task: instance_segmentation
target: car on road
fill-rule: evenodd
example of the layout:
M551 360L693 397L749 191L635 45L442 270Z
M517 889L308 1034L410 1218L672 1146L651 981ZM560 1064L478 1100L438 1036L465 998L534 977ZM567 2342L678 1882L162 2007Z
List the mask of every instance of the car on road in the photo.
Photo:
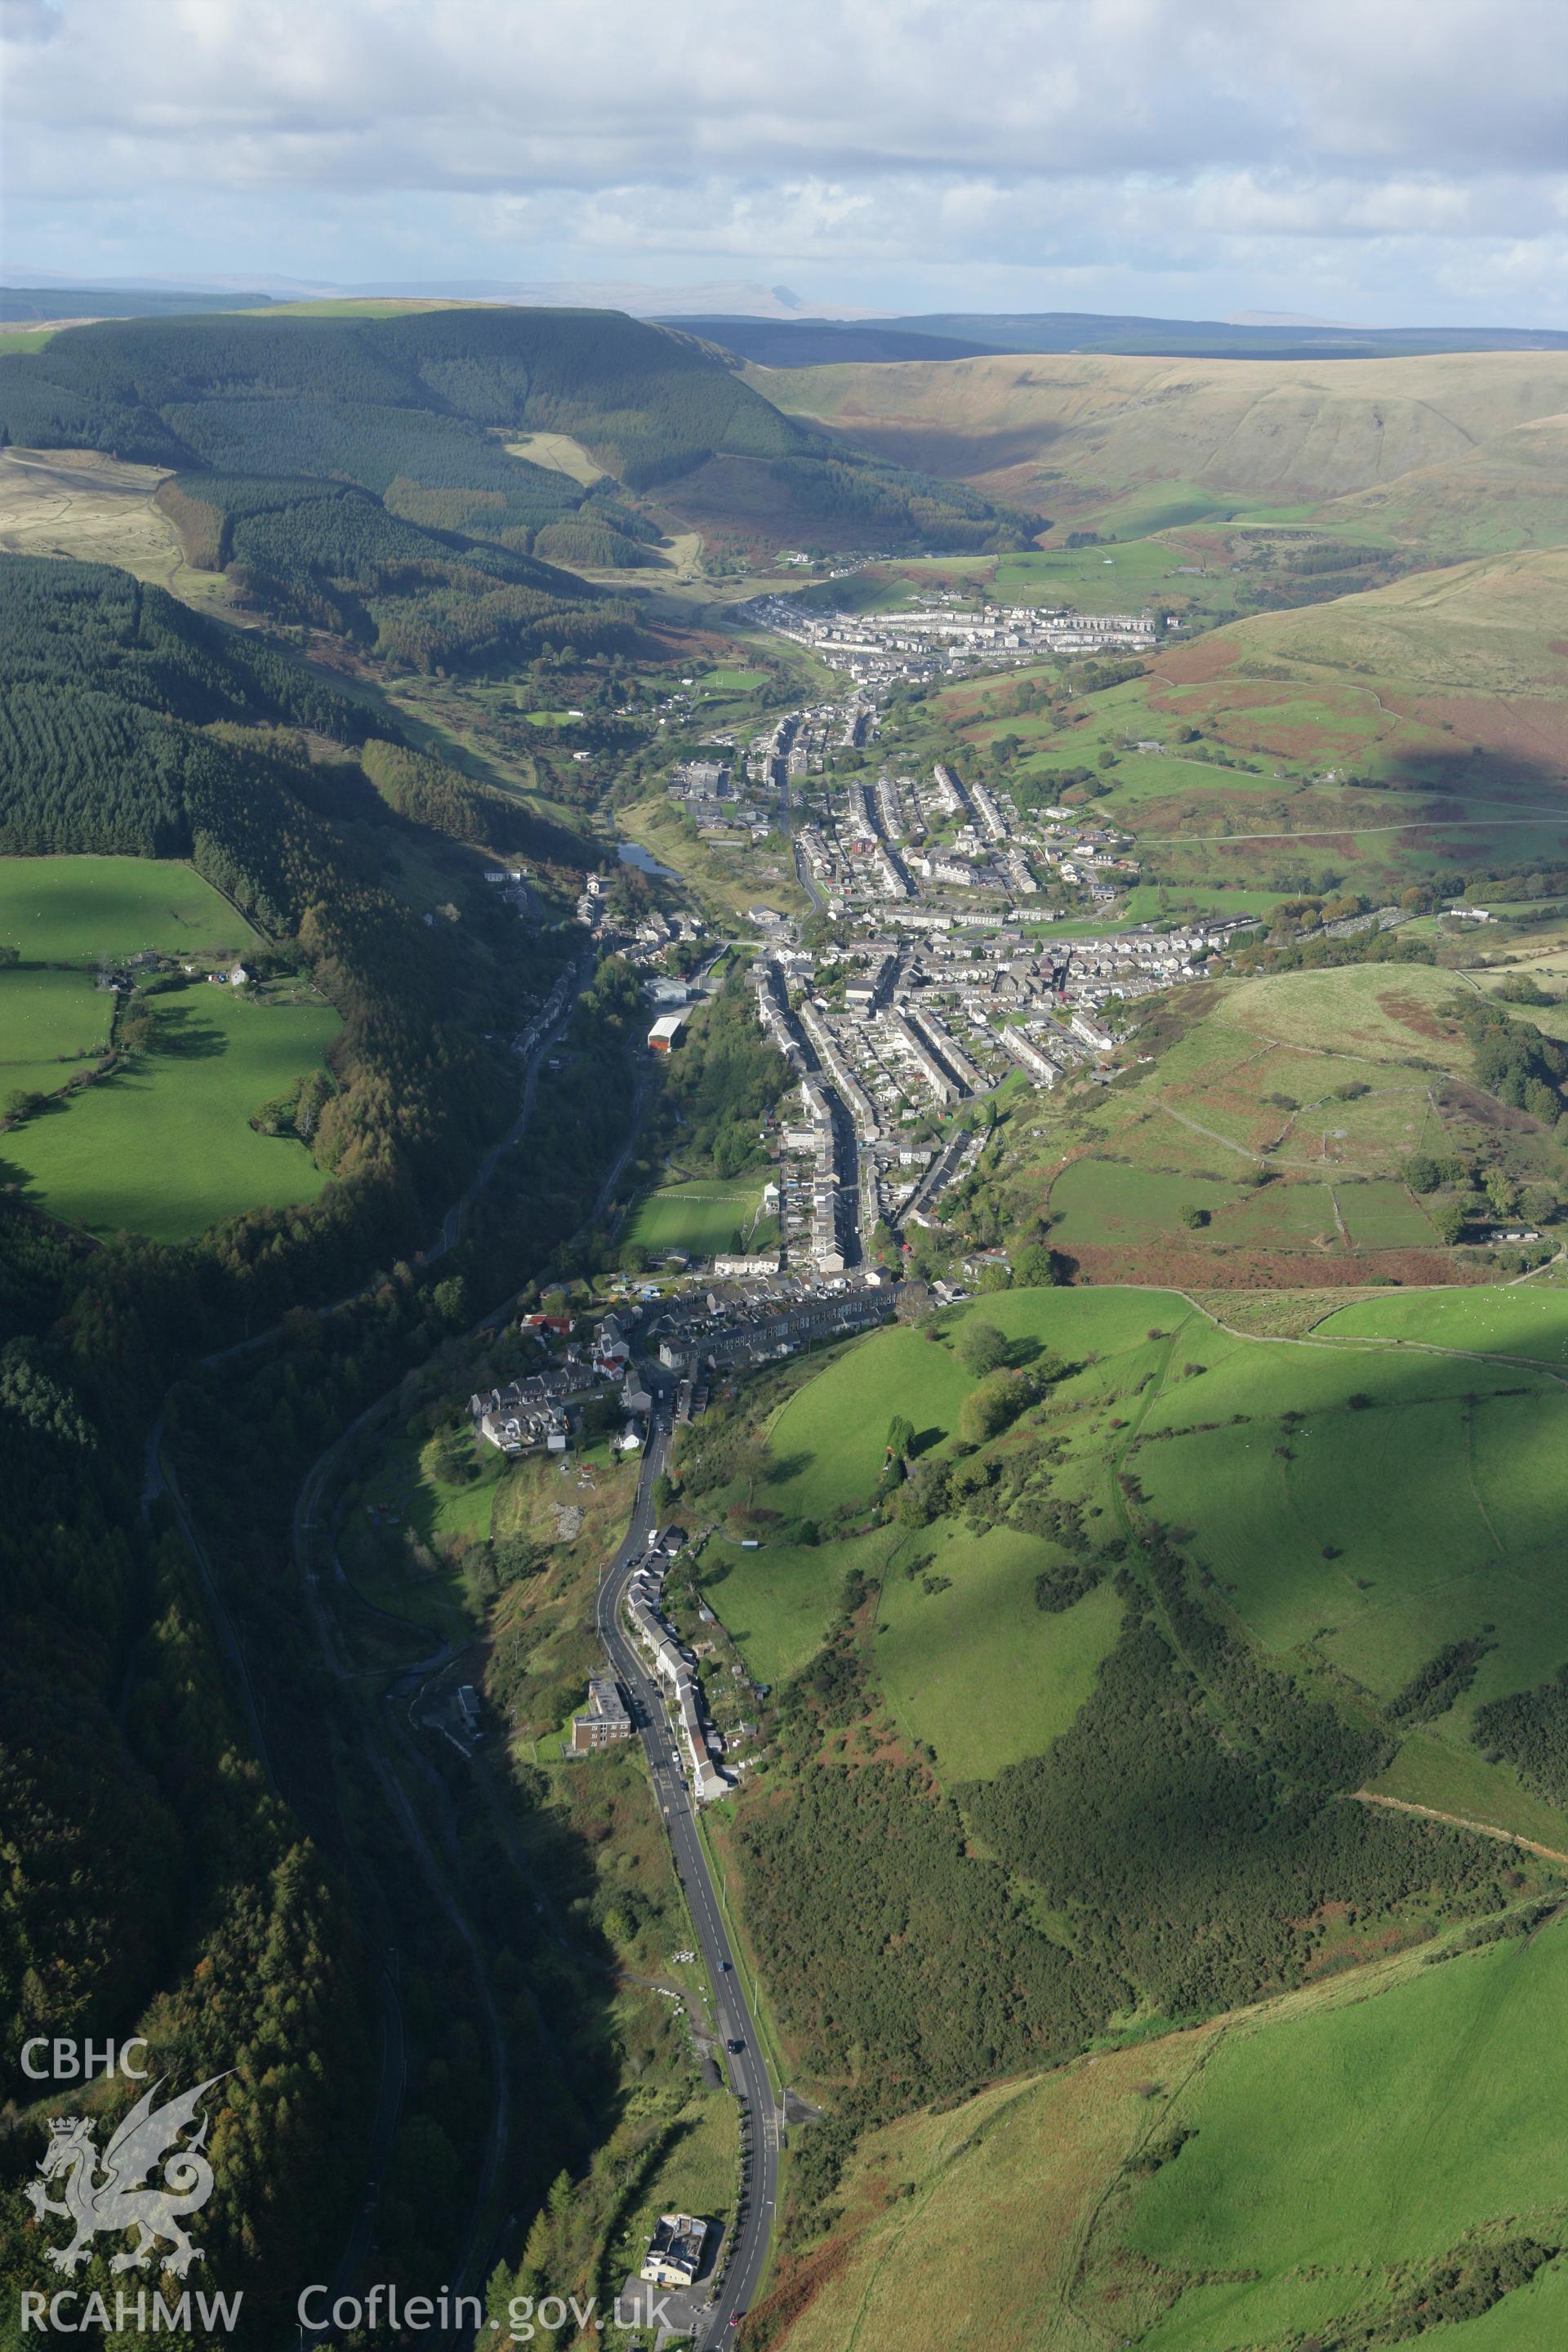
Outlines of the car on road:
M732 2054L739 2054L744 2052L745 2046L743 2040L737 2038L731 2037L727 2040L727 2049Z
M720 1965L721 1972L731 1972L732 1965L728 1958L721 1960Z

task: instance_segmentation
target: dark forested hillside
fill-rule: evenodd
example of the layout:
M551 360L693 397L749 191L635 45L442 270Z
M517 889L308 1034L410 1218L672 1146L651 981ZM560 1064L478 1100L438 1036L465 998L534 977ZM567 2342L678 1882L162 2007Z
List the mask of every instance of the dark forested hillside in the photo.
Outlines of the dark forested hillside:
M296 1133L332 1181L313 1205L251 1211L186 1242L89 1244L0 1184L0 1989L8 2174L30 2161L42 2089L17 2071L25 2038L145 2035L154 2074L189 2085L209 2077L215 2191L204 2217L203 2285L247 2291L245 2320L227 2343L271 2343L299 2280L331 2276L364 2182L381 2066L384 1952L395 1935L407 2074L382 2215L413 2273L437 2276L455 2260L486 2116L473 1986L402 1849L390 1850L373 1901L342 1825L342 1738L322 1728L343 1706L304 1636L289 1547L290 1501L306 1469L343 1422L431 1354L471 1312L466 1275L502 1288L574 1226L628 1108L618 1040L590 1118L550 1137L547 1170L505 1160L485 1214L483 1260L452 1248L438 1269L419 1265L420 1245L519 1107L520 1066L500 1042L569 967L582 935L524 920L481 887L469 848L521 847L563 865L584 854L574 836L386 732L395 723L335 692L287 654L106 566L0 555L0 855L101 851L186 858L268 934L247 958L268 982L307 972L344 1024ZM428 537L354 487L305 483L204 505L196 523L279 525L308 504L383 530ZM521 550L478 550L484 587L576 610ZM34 2284L44 2259L36 2221L16 2193L0 2211L0 2277ZM582 2126L535 2105L529 2125L553 2173ZM402 893L407 857L452 895L424 919ZM121 1005L119 1029L184 983L172 967ZM93 2084L92 2113L120 2116L134 2086ZM108 2246L79 2285L108 2284ZM227 1416L209 1454L202 1414ZM192 1556L189 1510L211 1557Z
M91 447L174 469L258 477L321 477L357 484L416 523L461 530L527 551L533 535L575 519L596 536L556 545L569 560L623 565L644 536L635 511L529 461L505 446L503 435L543 431L571 435L632 492L656 489L679 510L679 485L721 463L745 477L738 510L776 530L924 546L1021 545L1033 525L976 497L861 456L788 417L744 383L723 355L693 337L608 312L487 309L437 310L392 319L225 317L110 321L60 332L41 353L0 358L0 437L23 446ZM714 483L732 478L723 472L703 483L703 511L715 512Z
M602 600L575 578L525 552L531 528L509 529L517 545L486 543L408 520L358 487L293 476L282 478L190 475L174 477L159 489L159 500L179 529L190 558L225 568L251 600L282 618L317 627L394 663L422 669L508 666L537 657L546 645L569 646L575 656L633 651L639 640L627 608ZM551 527L560 530L559 508L550 508Z

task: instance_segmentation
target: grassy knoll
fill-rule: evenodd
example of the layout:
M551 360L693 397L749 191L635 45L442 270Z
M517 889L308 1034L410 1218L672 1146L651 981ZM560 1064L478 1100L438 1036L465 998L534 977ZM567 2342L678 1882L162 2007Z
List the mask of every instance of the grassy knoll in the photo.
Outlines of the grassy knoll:
M910 1736L933 1749L942 1779L962 1781L990 1778L1008 1765L1040 1751L1067 1728L1093 1687L1099 1668L1117 1635L1121 1608L1110 1585L1101 1585L1068 1611L1049 1615L1035 1604L1034 1580L1054 1549L1017 1529L994 1528L977 1537L952 1523L898 1549L884 1578L878 1618L877 1663L894 1711Z
M1568 593L1568 551L1548 546L1495 555L1407 576L1320 604L1251 615L1210 638L1162 656L1146 688L1150 701L1243 754L1261 752L1272 762L1329 762L1359 774L1429 787L1439 797L1425 804L1384 809L1384 823L1400 818L1493 828L1486 845L1531 855L1521 820L1534 806L1549 832L1562 821L1552 804L1568 722L1557 645ZM1369 808L1355 822L1370 827L1378 821ZM1311 819L1300 810L1295 828L1304 832Z
M0 1103L15 1088L53 1092L107 1045L112 997L97 990L86 974L37 968L0 971Z
M337 1015L322 1004L267 1005L237 999L226 991L208 987L160 1004L172 1034L169 1050L138 1055L127 1066L5 1136L1 1152L8 1178L52 1214L100 1234L126 1230L165 1241L181 1240L247 1208L313 1201L329 1181L301 1144L259 1134L247 1124L254 1112L321 1062L340 1026Z
M1029 1560L1029 1608L1033 1576L1054 1554L1044 1545L1011 1551L1005 1537L966 1545L958 1528L935 1528L896 1546L897 1528L855 1538L848 1531L863 1523L881 1467L887 1428L895 1415L911 1421L918 1459L944 1450L973 1378L947 1345L895 1326L838 1354L826 1370L796 1390L768 1428L776 1470L756 1496L788 1523L812 1518L826 1538L814 1547L766 1538L754 1553L711 1542L703 1562L705 1578L724 1564L710 1600L761 1679L776 1681L805 1663L826 1630L849 1569L879 1580L888 1566L883 1609L889 1631L879 1637L920 1721L926 1721L925 1702L914 1698L931 1655L930 1626L941 1623L984 1638L989 1664L999 1671L1018 1639L1023 1570ZM1105 1366L1088 1363L1058 1391L1066 1400L1097 1405L1135 1361L1141 1378L1148 1350L1145 1329L1172 1299L1152 1291L1018 1291L986 1298L980 1311L1013 1342L1042 1342L1073 1360L1115 1351ZM1069 1689L1094 1649L1100 1621L1091 1612L1068 1632L1030 1636L1030 1657ZM950 1575L952 1590L936 1600L916 1580L906 1599L894 1591L910 1558L952 1545L954 1561L938 1560L931 1573ZM1022 1688L996 1728L994 1748L976 1726L974 1754L985 1758L1017 1741L1029 1702ZM956 1722L957 1707L938 1697L930 1720ZM1086 1445L1100 1433L1086 1414Z
M1321 529L1372 530L1452 556L1498 552L1511 549L1568 542L1568 429L1562 416L1549 416L1512 427L1448 462L1416 469L1397 482L1352 494L1320 509L1314 520Z
M1396 967L1367 965L1266 976L1241 982L1225 992L1214 1016L1220 1026L1318 1052L1377 1061L1407 1059L1429 1047L1459 1048L1456 1059L1462 1058L1461 1032L1439 1012L1456 992L1452 975L1432 967L1414 964Z
M1146 2054L1119 2052L1028 2083L995 2085L949 2112L916 2115L873 2133L863 2142L843 2189L842 2253L794 2287L806 2305L789 2331L790 2352L843 2352L847 2346L898 2345L903 2352L976 2352L997 2344L1027 2345L1043 2352L1092 2352L1102 2339L1075 2317L1068 2301L1084 2232L1107 2182L1131 2145L1144 2113L1135 2089L1147 2069Z
M644 1197L637 1206L626 1237L656 1255L676 1249L695 1257L707 1257L745 1246L761 1205L762 1189L758 1178L723 1181L719 1179L692 1181L662 1187Z
M1038 1188L1047 1194L1054 1242L1096 1283L1135 1277L1203 1284L1227 1277L1245 1287L1269 1279L1309 1289L1320 1279L1313 1264L1366 1256L1379 1275L1409 1286L1474 1274L1468 1261L1448 1256L1451 1207L1482 1228L1492 1222L1476 1190L1494 1168L1519 1188L1508 1214L1556 1233L1563 1182L1562 1147L1550 1122L1519 1115L1476 1086L1475 1044L1447 1010L1465 990L1451 970L1415 963L1367 963L1209 982L1179 996L1143 1027L1153 1051L1130 1063L1126 1078L1094 1106L1068 1094L1039 1128L1008 1133L1005 1165L1020 1202ZM1423 1157L1447 1170L1436 1192L1413 1192L1408 1180Z
M173 952L231 954L253 942L257 934L226 900L187 865L126 856L65 856L47 857L0 856L0 943L17 945L26 962L92 964L155 948Z

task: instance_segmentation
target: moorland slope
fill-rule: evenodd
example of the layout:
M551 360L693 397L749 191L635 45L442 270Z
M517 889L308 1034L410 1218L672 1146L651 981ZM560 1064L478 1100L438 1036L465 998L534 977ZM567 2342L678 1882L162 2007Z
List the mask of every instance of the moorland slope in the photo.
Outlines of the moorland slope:
M787 370L747 369L747 379L775 404L888 458L1060 514L1148 481L1202 483L1215 492L1293 501L1362 493L1419 470L1461 464L1479 445L1568 409L1568 353L1492 352L1329 362L1145 359L1063 354Z

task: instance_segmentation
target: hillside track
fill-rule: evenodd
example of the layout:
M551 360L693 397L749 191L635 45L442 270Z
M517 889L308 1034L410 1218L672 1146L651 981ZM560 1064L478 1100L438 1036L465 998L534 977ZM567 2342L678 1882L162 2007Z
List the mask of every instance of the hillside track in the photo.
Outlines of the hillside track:
M1439 1822L1494 1840L1568 1867L1568 1853L1528 1838L1504 1828L1364 1788L1352 1793L1349 1801Z

